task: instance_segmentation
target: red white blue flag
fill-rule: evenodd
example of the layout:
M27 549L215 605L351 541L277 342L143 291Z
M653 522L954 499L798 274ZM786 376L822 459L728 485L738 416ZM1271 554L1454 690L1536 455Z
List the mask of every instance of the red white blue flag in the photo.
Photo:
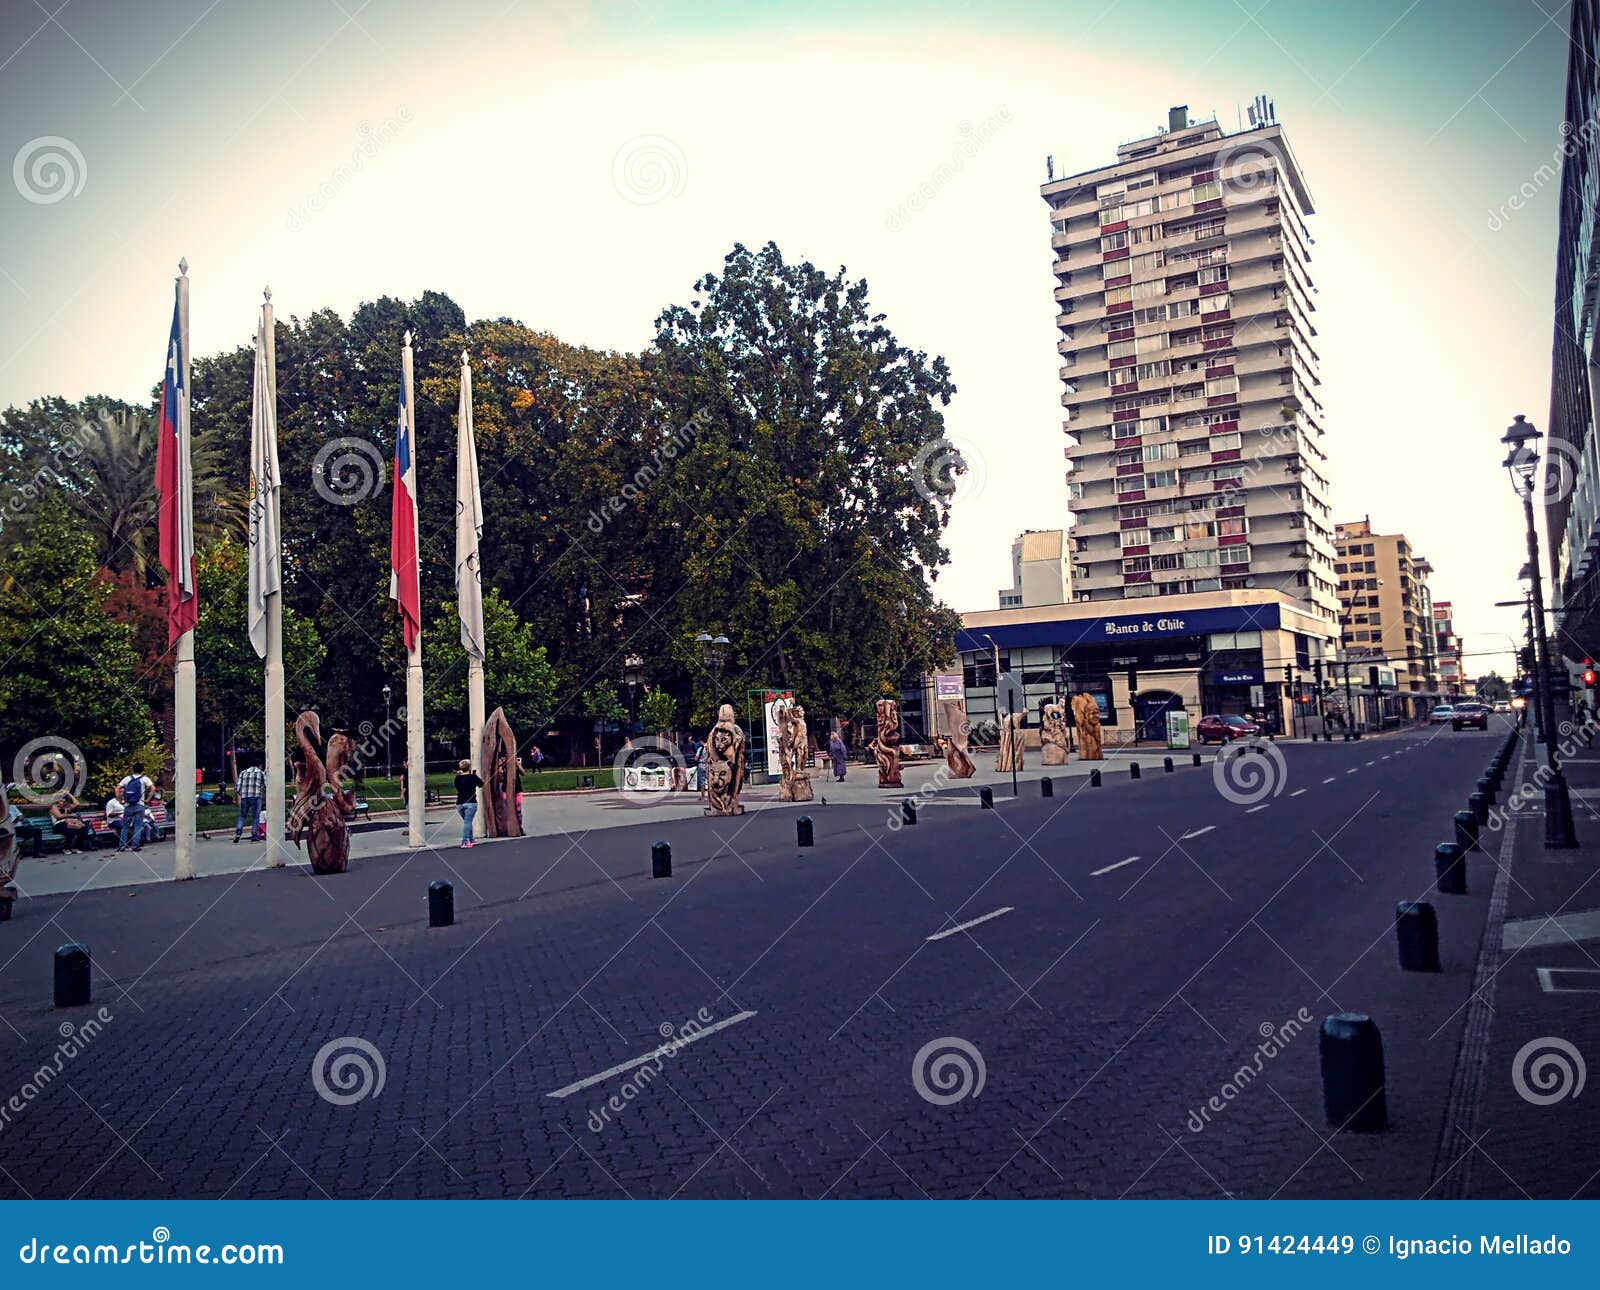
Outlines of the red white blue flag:
M411 405L409 333L403 355L403 369L395 443L391 522L391 572L390 595L397 602L402 624L404 644L409 653L415 646L421 629L416 475L414 451L414 418Z
M158 527L160 561L167 575L167 607L169 646L197 625L198 607L193 524L191 454L188 340L187 274L178 279L166 364L157 445L155 481L159 496Z

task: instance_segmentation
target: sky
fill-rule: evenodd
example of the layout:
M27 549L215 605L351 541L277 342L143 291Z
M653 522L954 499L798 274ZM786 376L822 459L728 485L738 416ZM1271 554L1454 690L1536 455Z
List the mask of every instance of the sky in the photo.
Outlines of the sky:
M52 394L144 399L160 378L178 259L190 262L195 353L248 345L264 285L281 317L441 289L474 318L509 316L578 344L636 350L650 342L655 318L740 241L867 279L873 302L902 340L948 359L958 388L947 426L976 466L954 509L938 593L958 610L991 608L1010 579L1009 543L1021 529L1062 527L1067 515L1048 212L1038 193L1050 155L1060 175L1110 162L1118 143L1153 133L1176 103L1231 130L1257 93L1271 97L1311 185L1318 337L1335 520L1370 517L1380 532L1403 531L1434 565L1433 596L1453 602L1473 673L1506 667L1518 616L1491 603L1518 595L1522 520L1496 442L1515 412L1542 424L1548 415L1558 183L1538 176L1559 167L1569 13L1553 0L1188 0L783 3L344 0L0 0L0 161L11 160L11 184L0 178L0 407Z

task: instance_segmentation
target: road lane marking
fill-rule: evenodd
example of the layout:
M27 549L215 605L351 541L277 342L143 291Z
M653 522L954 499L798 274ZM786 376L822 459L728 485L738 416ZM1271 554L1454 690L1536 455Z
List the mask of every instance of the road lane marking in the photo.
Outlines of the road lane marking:
M606 1070L546 1094L550 1098L563 1098L662 1056L678 1051L687 1045L757 1015L756 1010L746 1010L687 1035L678 1035L670 1043L662 1045L648 1053L611 1067Z
M1359 768L1355 767L1350 767L1345 773L1348 775L1356 773Z
M1330 784L1335 782L1336 777L1330 776L1322 781L1323 785Z
M1246 812L1247 814L1251 814L1268 809L1271 803L1268 803L1249 808Z
M1208 825L1181 835L1180 841L1193 839L1203 835L1213 830L1216 826Z
M1301 788L1303 789L1296 790L1290 793L1290 797L1297 797L1307 792L1307 789Z
M1013 911L1013 907L1002 907L994 911L956 926L928 936L927 941L937 941L991 920Z
M1100 876L1136 862L1142 857L1135 855L1120 861L1091 872L1090 876Z
M1368 760L1366 763L1367 766L1373 766L1376 764L1374 760Z

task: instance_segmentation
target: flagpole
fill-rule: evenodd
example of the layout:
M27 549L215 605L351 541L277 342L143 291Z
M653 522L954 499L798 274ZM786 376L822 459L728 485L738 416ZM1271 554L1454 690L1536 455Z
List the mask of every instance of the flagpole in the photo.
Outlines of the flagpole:
M471 370L467 351L463 350L460 385L461 410L458 420L457 500L458 514L468 499L466 490L469 486L474 499L477 494L476 456L471 401ZM469 647L468 652L469 755L475 769L483 776L486 768L481 765L481 749L486 716L484 659ZM474 821L474 837L487 836L484 789L479 789L479 808ZM477 635L481 642L483 634L481 594L468 612L475 612ZM477 577L477 546L473 544L473 568L466 571L469 576ZM470 482L463 477L469 459L471 463ZM463 576L458 550L457 580ZM458 607L460 603L460 590L458 585Z
M267 652L265 660L264 713L266 863L267 867L283 867L286 861L286 789L285 684L282 651L282 600L280 564L279 591L266 597L267 621ZM265 289L262 320L269 391L274 404L269 424L276 435L275 324L270 289ZM275 536L280 535L278 490L282 481L274 480L268 499L273 512L269 531ZM281 562L281 550L273 550L271 560Z
M176 822L174 864L174 880L187 880L195 877L194 858L197 816L197 788L195 780L197 753L194 629L189 628L177 640L174 677L175 765L174 793ZM179 428L188 424L190 367L189 286L186 261L181 260L177 286L180 344ZM190 497L180 497L180 507L192 505ZM186 472L190 463L182 462L181 469ZM181 450L188 450L188 442L181 442ZM179 577L176 568L169 576Z
M408 809L408 844L415 849L425 846L425 808L426 784L421 621L407 655L406 690ZM402 375L414 476L420 476L420 458L416 438L411 335L409 329L404 335L402 354ZM417 576L420 585L420 551L418 546L417 558ZM421 514L418 499L413 492L412 505ZM419 542L419 535L414 533L413 540Z

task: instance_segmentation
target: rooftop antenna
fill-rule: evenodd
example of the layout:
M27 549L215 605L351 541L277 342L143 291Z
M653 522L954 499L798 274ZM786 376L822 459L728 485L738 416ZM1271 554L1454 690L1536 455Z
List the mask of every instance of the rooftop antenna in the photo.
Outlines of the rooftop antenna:
M1251 128L1254 129L1257 125L1257 116L1256 107L1253 103L1248 110L1248 116Z
M1047 182L1053 180L1053 155L1047 155L1046 161L1047 173Z
M1276 123L1275 102L1269 101L1268 108L1269 120L1274 123Z

